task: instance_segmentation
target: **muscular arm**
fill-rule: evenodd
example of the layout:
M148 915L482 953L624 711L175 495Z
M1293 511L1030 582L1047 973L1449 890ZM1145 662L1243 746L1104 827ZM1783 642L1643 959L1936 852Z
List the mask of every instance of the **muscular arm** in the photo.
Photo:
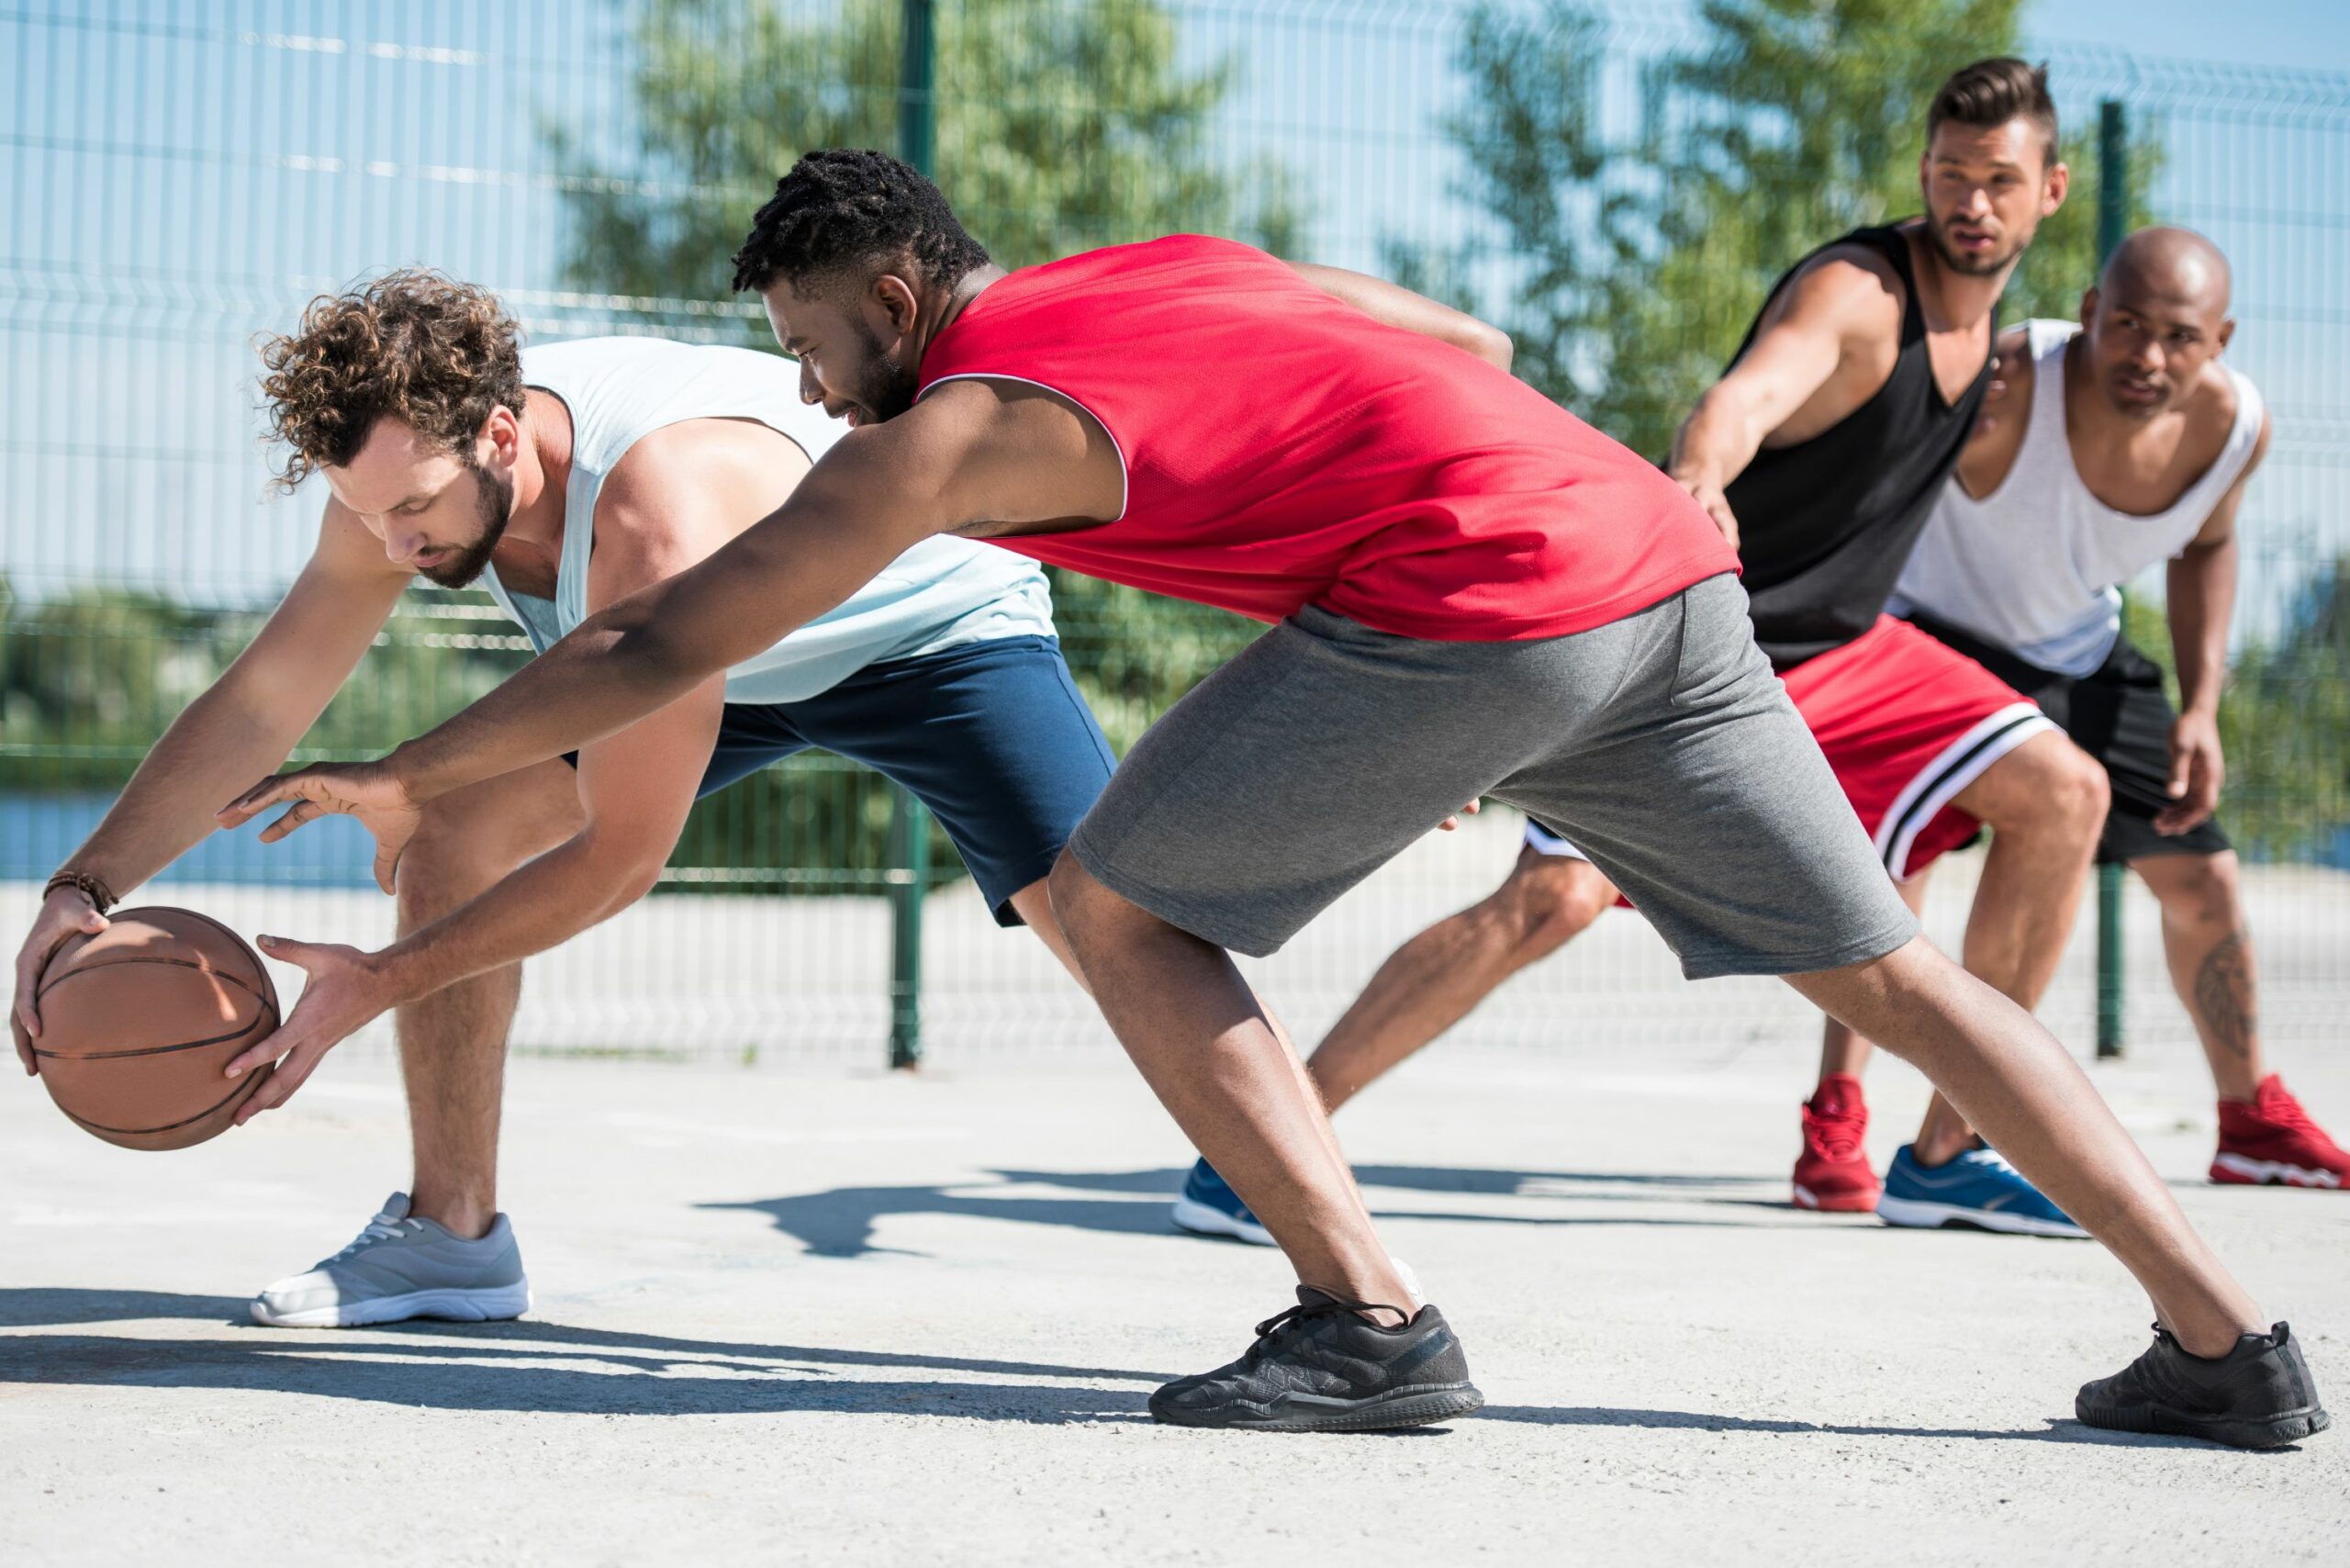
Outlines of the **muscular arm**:
M1109 521L1122 505L1124 470L1106 433L1052 395L980 382L953 382L894 420L848 435L814 466L788 501L698 566L599 611L489 695L431 732L400 746L386 763L409 794L421 800L583 746L681 697L703 680L843 603L892 559L924 538L987 522L998 532Z
M1363 274L1319 264L1292 262L1287 263L1309 283L1378 321L1457 346L1507 372L1511 365L1515 347L1507 333L1478 319L1391 283Z
M587 823L576 835L510 873L472 901L393 944L375 957L392 993L403 1001L543 951L613 915L652 890L685 822L721 723L725 678L722 672L706 677L668 705L581 750L577 777ZM600 609L692 567L722 548L731 519L767 503L797 476L784 472L755 477L698 461L692 432L682 429L677 440L639 442L614 470L599 498L586 602Z
M214 814L219 801L258 774L279 767L358 665L413 575L388 563L380 545L340 502L329 500L314 555L261 631L221 677L171 722L91 836L64 865L94 874L119 897L157 873L218 827Z
M2189 545L2169 564L2166 576L2166 609L2180 689L2181 711L2170 735L2171 762L2168 792L2174 802L2153 819L2159 833L2184 834L2211 814L2224 781L2224 761L2216 717L2227 667L2227 643L2239 568L2235 522L2248 480L2266 454L2273 427L2266 421L2251 459Z
M2166 575L2166 607L2183 710L2215 714L2227 667L2227 644L2237 582L2239 555L2235 534L2236 521L2248 481L2266 456L2274 426L2266 420L2250 461L2188 547L2170 562Z
M1741 473L1768 438L1807 410L1823 429L1851 409L1820 406L1832 401L1830 382L1851 364L1874 370L1874 349L1897 350L1901 305L1891 290L1891 268L1873 256L1852 259L1832 255L1789 284L1767 308L1756 337L1731 369L1702 395L1676 434L1669 465L1673 476L1702 502L1735 543L1736 527L1721 491Z
M724 676L709 674L664 707L583 749L577 784L587 821L572 837L503 877L474 899L376 953L263 937L266 953L302 967L308 977L299 1002L280 1029L229 1064L231 1079L281 1057L276 1070L239 1111L240 1122L286 1103L334 1045L388 1008L546 949L617 913L653 887L689 810L722 717ZM623 458L599 497L588 596L591 605L626 597L719 552L735 520L773 503L795 474L748 475L717 445L653 436Z
M410 576L388 563L380 545L351 514L330 500L313 557L261 632L221 677L171 723L95 830L61 868L89 873L120 898L158 872L218 825L210 808L241 779L281 765L363 656ZM56 947L73 935L105 928L93 902L78 889L62 886L46 898L16 958L10 1031L28 1072L38 1067L32 1043L41 1032L36 997L39 979Z

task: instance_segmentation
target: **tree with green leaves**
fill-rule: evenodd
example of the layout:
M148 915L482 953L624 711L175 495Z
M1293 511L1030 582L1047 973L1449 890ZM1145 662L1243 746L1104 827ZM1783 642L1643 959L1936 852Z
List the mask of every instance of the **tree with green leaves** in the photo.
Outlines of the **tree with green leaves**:
M1292 189L1278 164L1259 162L1229 174L1209 157L1209 122L1233 83L1231 60L1179 67L1175 19L1158 0L1096 0L1047 6L1033 0L965 0L935 9L935 177L969 229L1002 264L1018 267L1094 247L1179 231L1214 232L1286 251L1301 221ZM807 11L777 0L644 0L634 19L630 147L617 163L574 127L547 132L567 174L567 279L583 290L697 302L729 298L731 257L777 180L805 150L835 145L894 149L900 110L901 0L847 0L836 10Z
M1463 195L1492 221L1511 282L1505 298L1489 307L1519 342L1519 373L1636 450L1660 455L1699 392L1718 375L1776 277L1803 254L1847 230L1919 211L1918 163L1930 97L1949 73L1973 60L2016 50L2021 0L1706 0L1694 42L1641 62L1638 125L1621 129L1604 115L1601 70L1612 40L1606 24L1564 0L1536 13L1488 3L1471 16L1458 63L1474 87L1448 129L1469 171ZM2087 128L2071 129L2061 151L2075 172L2072 198L2043 225L2003 305L2004 318L2071 313L2095 270L2096 157ZM2154 162L2143 153L2132 162L2131 210L2143 217ZM1428 271L1465 276L1471 262L1459 258Z
M966 224L1002 265L1019 267L1099 246L1189 230L1230 235L1278 252L1292 252L1303 210L1282 165L1261 158L1230 171L1210 154L1211 120L1235 81L1232 59L1181 64L1175 17L1158 0L961 0L934 10L935 178ZM836 9L797 8L784 0L643 0L633 17L629 129L621 148L607 148L576 126L547 131L566 176L566 280L584 291L697 304L730 299L731 257L779 176L812 147L898 145L901 0L846 0ZM1080 577L1052 572L1058 617L1078 680L1121 751L1173 700L1259 633L1240 618ZM767 773L696 809L681 853L700 866L744 865L778 853L770 840L824 845L823 863L862 871L879 868L888 799L853 779L817 789L805 772ZM744 319L744 341L765 345L765 328Z

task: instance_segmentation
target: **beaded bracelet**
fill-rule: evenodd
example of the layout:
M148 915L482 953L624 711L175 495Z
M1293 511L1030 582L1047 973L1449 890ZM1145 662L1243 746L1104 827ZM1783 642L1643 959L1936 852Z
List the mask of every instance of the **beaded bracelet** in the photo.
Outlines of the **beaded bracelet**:
M105 914L118 901L104 882L94 875L82 871L61 870L50 879L43 890L44 900L61 887L71 886L82 891L92 902L98 913Z

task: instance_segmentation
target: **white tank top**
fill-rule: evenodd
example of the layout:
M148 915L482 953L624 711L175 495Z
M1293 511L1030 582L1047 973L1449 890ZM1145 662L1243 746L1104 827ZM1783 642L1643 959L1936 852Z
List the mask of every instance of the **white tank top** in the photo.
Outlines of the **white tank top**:
M2027 327L2034 373L2027 427L2009 473L1990 496L1977 501L1953 477L1946 486L1898 583L1890 607L1897 615L1914 609L2014 652L2035 666L2078 678L2101 666L2120 635L2120 586L2154 563L2174 557L2188 545L2248 464L2264 423L2264 399L2249 378L2229 368L2237 400L2234 422L2220 455L2169 509L2149 517L2125 513L2098 501L2080 478L2067 439L2064 375L2067 345L2079 330L2076 323L2033 319Z
M554 599L510 592L490 569L483 583L542 652L587 617L586 594L596 502L605 477L636 441L666 425L701 418L743 418L767 424L818 461L848 428L800 399L794 362L746 349L685 344L650 337L584 339L528 348L521 353L524 384L561 398L574 424L572 463L564 499L565 525ZM1046 582L1035 563L994 545L940 535L919 543L897 558L846 602L727 671L726 700L732 703L773 704L811 699L868 665L1013 635L1055 635Z

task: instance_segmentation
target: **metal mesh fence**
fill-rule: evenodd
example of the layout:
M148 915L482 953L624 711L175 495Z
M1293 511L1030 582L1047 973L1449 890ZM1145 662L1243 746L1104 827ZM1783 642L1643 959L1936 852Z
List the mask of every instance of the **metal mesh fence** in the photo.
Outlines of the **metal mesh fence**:
M534 342L614 331L759 344L764 326L725 290L725 259L778 169L808 145L895 145L905 100L901 1L125 4L0 8L0 923L19 931L41 879L87 831L162 728L232 659L307 557L320 497L265 498L252 340L291 325L307 298L390 265L427 264L498 289ZM1739 86L1770 63L1696 12L1307 0L941 0L928 109L940 181L976 232L1010 263L1179 229L1223 231L1295 255L1400 275L1510 325L1528 375L1641 450L1652 450L1788 259L1841 226L1898 210L1923 102L1901 88L2011 40L1938 39L1915 61L1799 21L1804 6L1746 6L1818 67L1781 95ZM2059 50L2051 63L2069 128L2115 100L2130 117L2130 212L2202 228L2234 262L2239 333L2230 354L2269 395L2277 441L2247 504L2225 818L2245 846L2272 1039L2328 1028L2350 980L2350 325L2339 258L2350 230L2350 80ZM890 796L869 774L815 754L760 774L698 808L657 895L531 968L520 1045L722 1055L826 1050L878 1058L890 1014ZM1467 1026L1489 1040L1722 1048L1807 1023L1792 997L1766 982L1685 986L1643 924L1620 915L1512 985ZM931 856L922 991L931 1047L943 1053L1107 1040L1094 1014L1033 941L995 931L942 837ZM1328 1023L1398 940L1500 881L1516 830L1498 813L1416 847L1257 974L1302 1039ZM431 724L500 679L528 647L481 595L414 591L297 756L369 754ZM244 834L207 840L151 897L198 904L244 928L376 944L391 928L352 824L336 821L266 851ZM1119 746L1255 630L1226 616L1060 578L1058 612L1071 666ZM2065 314L2088 278L2088 194L2037 247L2010 306ZM2129 909L2132 1038L2184 1036L2143 902ZM1694 206L1730 141L1784 149L1781 166L1750 161L1744 207ZM2086 1040L2091 990L2084 948L2045 1010L2068 1038ZM1804 96L1871 81L1881 126ZM1964 868L1936 893L1934 929L1955 939ZM2165 653L2153 583L2134 609L2149 650Z

